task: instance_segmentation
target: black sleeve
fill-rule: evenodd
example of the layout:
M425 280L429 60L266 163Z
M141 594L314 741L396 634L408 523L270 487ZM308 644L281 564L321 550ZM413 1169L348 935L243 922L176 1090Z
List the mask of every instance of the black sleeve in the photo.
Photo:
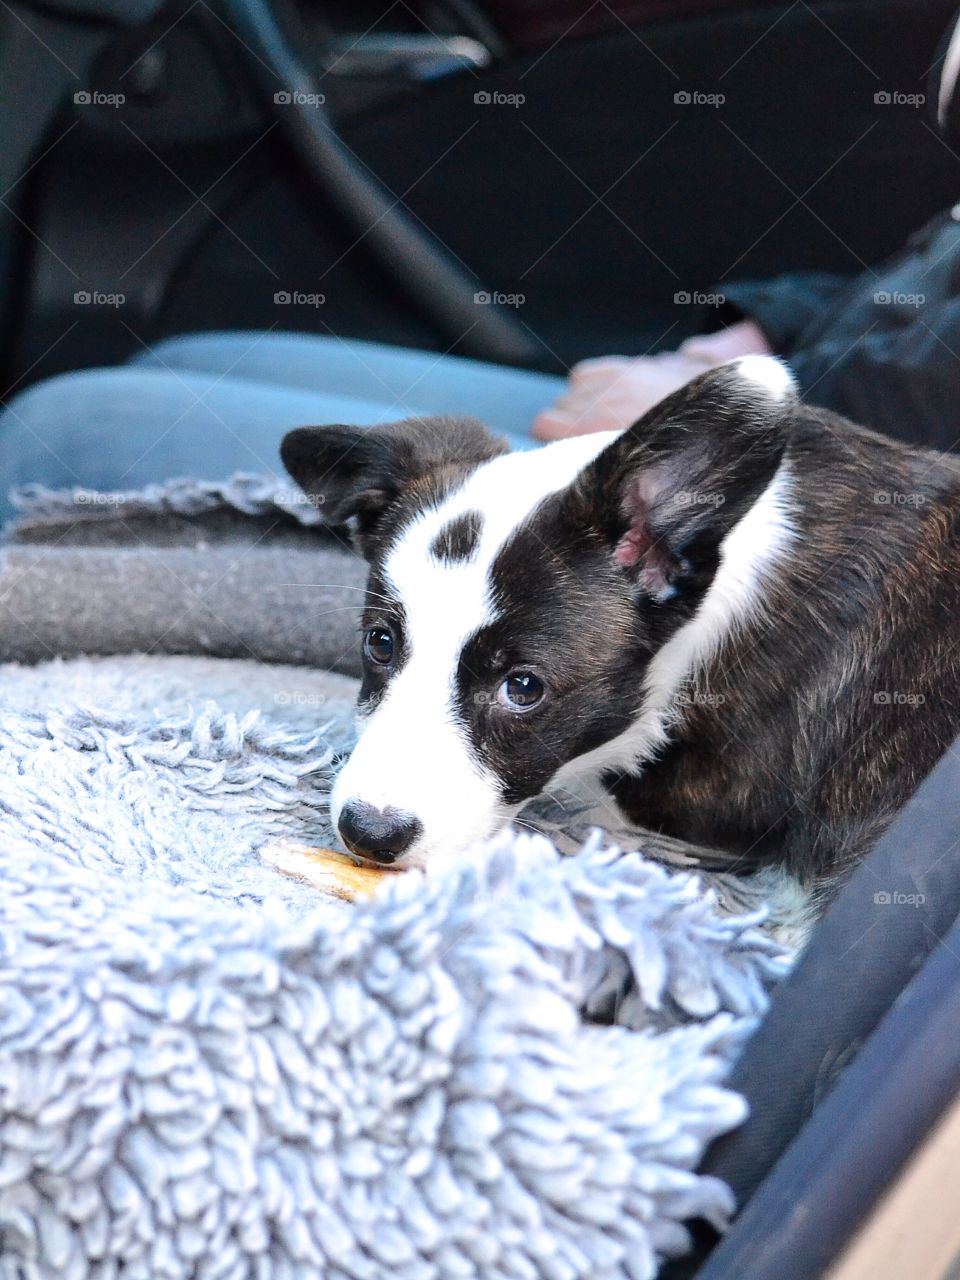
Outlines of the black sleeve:
M763 332L775 353L788 356L800 335L811 322L818 319L839 300L851 281L851 277L817 272L800 272L758 281L749 280L715 286L715 291L725 299L721 320L728 324L744 318L752 319Z
M859 423L912 444L946 450L960 448L960 298L946 299L932 315L923 306L916 309L913 318L896 328L877 326L864 332L825 339L794 352L789 358L804 400L845 415Z

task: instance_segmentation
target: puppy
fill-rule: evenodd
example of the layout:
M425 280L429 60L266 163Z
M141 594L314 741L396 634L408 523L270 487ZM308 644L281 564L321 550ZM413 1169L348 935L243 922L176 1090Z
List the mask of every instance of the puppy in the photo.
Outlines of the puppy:
M281 445L284 465L335 526L346 524L370 567L363 621L360 738L333 789L333 818L347 848L373 862L418 865L449 858L514 818L526 801L548 788L571 787L605 797L635 829L696 858L746 870L775 865L811 888L833 883L875 840L959 731L960 467L950 459L903 446L799 401L787 368L769 357L748 357L708 372L658 405L627 431L581 437L514 454L472 419L411 420L372 429L337 426L297 429Z

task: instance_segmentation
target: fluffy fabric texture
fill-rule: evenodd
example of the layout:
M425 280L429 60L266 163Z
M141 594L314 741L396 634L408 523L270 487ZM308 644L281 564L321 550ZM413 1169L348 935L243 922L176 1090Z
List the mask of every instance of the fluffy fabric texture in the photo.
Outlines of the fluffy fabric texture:
M259 851L277 837L329 844L327 790L340 750L349 746L355 681L294 663L353 670L363 566L317 528L318 514L293 487L275 478L236 477L220 485L181 480L133 494L28 492L0 563L0 657L40 663L0 668L0 1280L507 1280L639 1280L685 1246L685 1221L699 1215L722 1226L733 1208L727 1188L694 1172L706 1144L743 1120L744 1104L722 1081L788 960L770 921L741 911L778 885L672 871L591 838L579 852L590 813L545 799L523 818L551 835L507 835L438 877L398 877L373 902L348 908L273 870ZM41 661L78 653L126 656Z
M722 1226L733 1208L727 1188L694 1172L706 1144L743 1120L744 1104L722 1081L787 960L753 917L720 913L701 879L592 842L566 859L542 835L506 835L444 875L398 877L371 903L350 907L326 901L262 863L257 850L277 835L328 842L326 794L338 747L348 741L352 681L300 668L201 658L121 657L0 668L0 1275L5 1280L310 1280L314 1278L630 1280L654 1276L661 1259L685 1248L685 1220L699 1215Z

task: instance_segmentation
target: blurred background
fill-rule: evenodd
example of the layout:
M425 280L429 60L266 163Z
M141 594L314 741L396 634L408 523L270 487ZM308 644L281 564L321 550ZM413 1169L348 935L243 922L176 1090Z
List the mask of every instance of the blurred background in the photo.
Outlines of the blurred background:
M590 353L670 348L696 329L722 282L803 268L855 274L897 248L929 216L960 198L957 157L932 120L926 80L955 6L947 0L815 0L773 5L757 0L439 0L255 2L251 0L13 0L0 6L0 318L5 396L52 372L122 361L165 335L211 329L284 329L374 339L557 372Z

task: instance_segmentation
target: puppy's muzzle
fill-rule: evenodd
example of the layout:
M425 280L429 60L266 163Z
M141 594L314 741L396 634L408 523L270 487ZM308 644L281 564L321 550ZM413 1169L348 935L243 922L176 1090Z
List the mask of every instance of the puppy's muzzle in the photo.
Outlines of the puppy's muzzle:
M413 815L390 806L382 810L361 800L351 799L344 804L338 819L339 834L350 852L388 866L414 844L423 832L422 823Z

